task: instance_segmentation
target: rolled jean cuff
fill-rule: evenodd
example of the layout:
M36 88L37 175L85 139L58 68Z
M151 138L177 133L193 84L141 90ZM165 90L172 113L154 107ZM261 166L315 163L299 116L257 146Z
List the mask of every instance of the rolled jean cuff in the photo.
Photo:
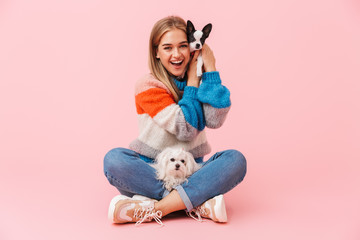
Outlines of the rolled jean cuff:
M186 207L189 212L193 209L193 206L188 196L185 191L181 185L176 186L175 188L179 194Z
M166 197L170 192L167 190L165 190L163 194L162 198Z

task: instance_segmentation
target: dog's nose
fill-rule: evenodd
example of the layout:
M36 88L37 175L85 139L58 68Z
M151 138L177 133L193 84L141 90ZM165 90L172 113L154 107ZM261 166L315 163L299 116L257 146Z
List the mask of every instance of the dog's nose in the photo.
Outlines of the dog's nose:
M198 42L195 47L197 49L199 49L200 48L200 44Z
M180 167L180 164L176 164L175 167L178 168Z

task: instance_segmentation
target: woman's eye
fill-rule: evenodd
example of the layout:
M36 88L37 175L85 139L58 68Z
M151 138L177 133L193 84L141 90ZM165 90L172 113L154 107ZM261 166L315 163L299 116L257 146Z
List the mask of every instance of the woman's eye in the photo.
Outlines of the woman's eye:
M176 160L173 158L171 158L170 161L173 162Z
M163 49L167 50L171 50L171 47L166 47Z
M182 45L179 47L183 48L187 48L188 46L186 45Z

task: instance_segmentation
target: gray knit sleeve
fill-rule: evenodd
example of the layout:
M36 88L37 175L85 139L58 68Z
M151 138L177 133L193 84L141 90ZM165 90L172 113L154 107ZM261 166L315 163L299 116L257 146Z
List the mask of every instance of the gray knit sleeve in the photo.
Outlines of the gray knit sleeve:
M203 110L205 118L206 125L208 128L212 128L215 129L221 127L225 121L226 118L231 106L224 108L217 108L213 107L209 104L203 104Z

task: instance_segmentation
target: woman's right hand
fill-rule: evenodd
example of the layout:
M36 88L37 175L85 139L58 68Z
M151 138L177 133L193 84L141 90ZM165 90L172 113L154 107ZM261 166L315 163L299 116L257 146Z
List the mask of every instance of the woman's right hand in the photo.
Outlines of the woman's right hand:
M195 51L193 56L189 64L189 67L187 71L188 80L187 81L187 86L190 86L199 87L200 77L198 77L196 72L197 70L197 59L200 52L198 49L197 51Z

